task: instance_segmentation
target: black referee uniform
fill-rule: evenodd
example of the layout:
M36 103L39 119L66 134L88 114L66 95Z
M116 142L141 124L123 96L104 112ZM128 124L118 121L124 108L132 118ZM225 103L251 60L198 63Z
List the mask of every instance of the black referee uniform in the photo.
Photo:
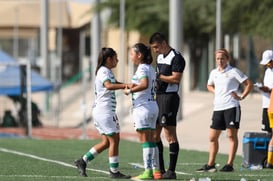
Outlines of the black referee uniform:
M156 101L157 101L159 108L159 110L158 123L162 125L163 126L176 126L177 123L176 118L179 106L179 104L180 98L178 94L179 88L179 84L177 84L167 83L158 79L157 80ZM172 72L183 72L185 67L185 61L183 56L177 51L173 49L171 49L167 55L160 54L157 58L157 71L158 75L162 74L167 76L172 75Z

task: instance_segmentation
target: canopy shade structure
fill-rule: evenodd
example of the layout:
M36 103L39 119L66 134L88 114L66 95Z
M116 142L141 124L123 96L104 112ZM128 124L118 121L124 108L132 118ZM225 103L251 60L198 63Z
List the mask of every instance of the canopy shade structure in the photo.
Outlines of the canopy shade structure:
M21 75L20 64L12 57L2 51L0 51L0 95L20 95L21 93ZM32 70L31 71L31 92L45 91L49 91L53 90L54 86L51 82L43 77L38 73Z

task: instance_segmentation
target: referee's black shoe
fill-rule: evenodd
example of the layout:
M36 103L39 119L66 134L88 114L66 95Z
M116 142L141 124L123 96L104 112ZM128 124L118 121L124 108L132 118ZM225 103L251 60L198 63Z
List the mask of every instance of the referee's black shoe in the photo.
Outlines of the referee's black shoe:
M116 178L121 179L129 179L132 177L128 175L125 175L120 172L119 171L115 173L109 170L110 176L110 178L113 178L118 179Z
M168 170L167 171L167 172L162 175L162 179L176 179L176 173L174 171Z

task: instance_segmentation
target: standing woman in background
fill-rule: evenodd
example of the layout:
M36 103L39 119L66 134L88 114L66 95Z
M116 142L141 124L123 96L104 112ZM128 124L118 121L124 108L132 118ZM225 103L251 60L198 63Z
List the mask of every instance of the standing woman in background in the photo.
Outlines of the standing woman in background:
M242 101L248 94L252 88L252 84L248 77L244 74L238 69L229 65L230 55L227 50L222 48L223 49L217 49L215 53L217 68L213 69L210 73L209 78L207 84L207 90L214 94L214 108L212 117L212 121L210 126L209 139L209 158L208 163L201 168L195 171L200 172L216 172L217 170L215 166L216 155L217 155L219 148L219 136L223 130L227 130L227 134L229 141L229 150L228 159L226 163L220 170L222 172L231 172L234 170L233 165L238 146L238 131L240 126L241 112L239 101ZM239 88L240 84L244 84L244 88L243 92L239 95Z
M268 133L272 133L272 129L270 128L268 114L268 110L270 99L270 94L273 87L273 51L271 50L267 50L263 52L262 59L260 63L262 65L266 66L266 69L264 74L263 85L259 86L258 87L258 88L262 94L262 109L263 107L262 114L262 130L268 132Z
M273 133L272 135L273 129L273 93L272 88L273 86L271 86L273 81L273 51L271 50L265 50L263 54L261 64L266 65L267 67L265 74L264 81L264 86L267 86L263 89L262 90L267 93L264 93L263 99L263 101L265 97L266 101L270 101L269 102L268 109L265 111L268 111L268 117L266 117L267 115L263 115L263 122L262 120L263 126L263 130L267 131L270 135L271 133L271 138L268 145L267 156L267 161L265 167L266 168L273 169ZM270 95L270 99L268 100L268 95ZM267 85L265 81L265 80L267 80Z
M137 43L131 48L130 57L133 63L138 66L136 71L132 78L133 85L131 88L127 87L123 92L127 95L132 94L133 110L133 114L134 126L137 133L142 146L143 159L145 171L141 174L134 179L161 179L161 173L159 169L158 149L154 139L153 141L153 131L155 131L156 126L156 122L158 115L158 106L155 100L155 86L156 76L155 71L151 64L153 60L152 57L150 48L142 43Z
M108 153L109 159L109 170L111 179L112 178L127 179L131 177L121 173L118 169L119 165L119 160L118 153L119 149L120 133L119 135L120 129L119 122L116 113L116 101L115 90L120 89L124 89L127 85L122 83L117 82L111 69L116 67L118 60L116 52L111 48L102 48L99 54L98 63L95 74L96 75L95 82L95 102L93 108L93 117L95 126L101 135L102 141L94 146L81 158L75 161L75 165L76 165L79 171L81 176L87 176L86 172L86 168L87 162L92 160L100 153L106 149L109 149Z
M267 161L265 167L265 168L272 169L273 169L273 135L271 131L271 138L268 145L267 156ZM271 91L270 96L270 101L268 109L269 128L273 131L273 91Z

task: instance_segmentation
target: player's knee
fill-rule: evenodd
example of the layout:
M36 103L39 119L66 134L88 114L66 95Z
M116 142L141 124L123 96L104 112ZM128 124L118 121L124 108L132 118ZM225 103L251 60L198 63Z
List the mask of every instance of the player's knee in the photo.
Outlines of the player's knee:
M178 142L177 136L175 135L171 135L166 138L169 144L175 143Z

